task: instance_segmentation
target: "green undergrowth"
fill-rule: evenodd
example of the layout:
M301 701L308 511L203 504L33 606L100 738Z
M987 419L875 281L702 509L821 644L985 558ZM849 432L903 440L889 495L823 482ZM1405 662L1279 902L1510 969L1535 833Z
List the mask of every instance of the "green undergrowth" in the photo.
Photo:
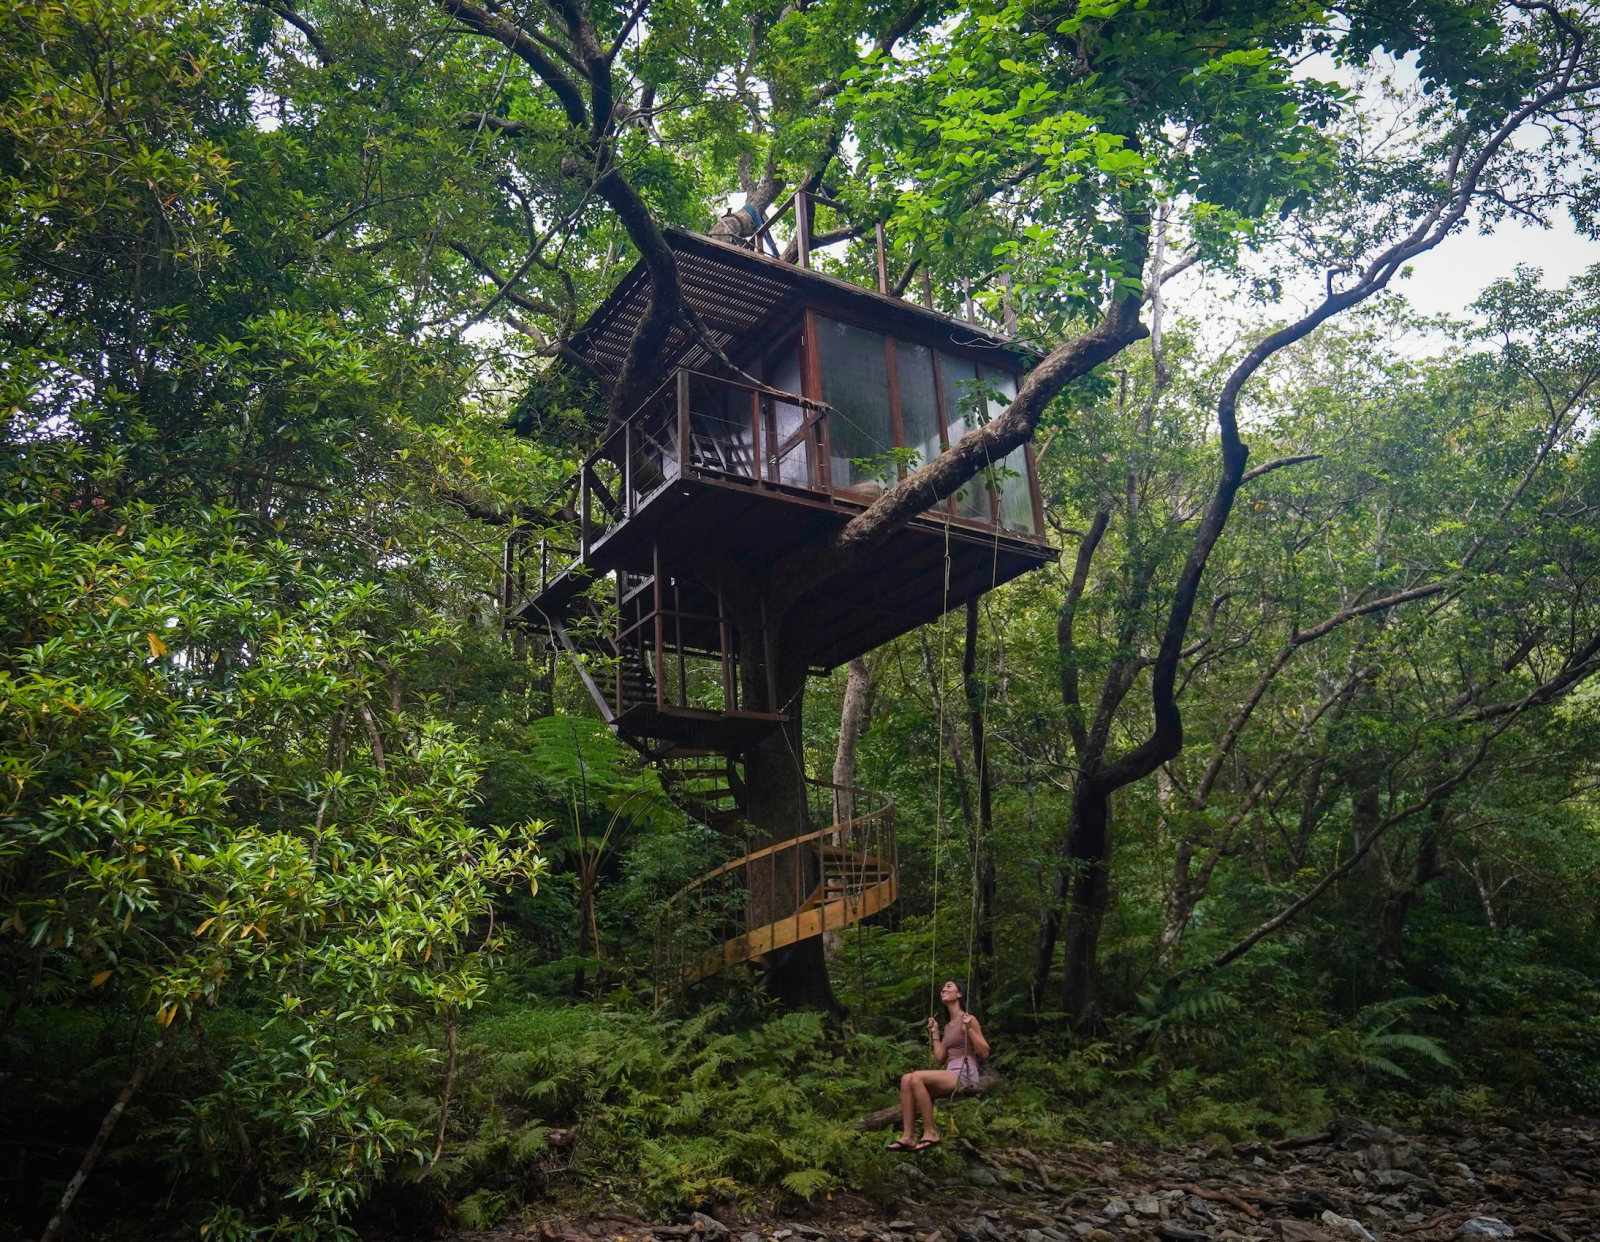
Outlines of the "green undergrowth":
M924 1043L905 1034L861 1030L808 1012L755 1017L723 1004L683 1017L574 1005L505 1007L465 1029L451 1135L437 1173L462 1223L484 1228L524 1203L556 1200L575 1213L615 1206L655 1213L722 1202L781 1209L847 1190L883 1201L896 1190L899 1158L883 1150L888 1133L860 1134L855 1125L865 1113L896 1100L899 1073L926 1065ZM1018 1036L994 1057L1005 1083L997 1092L940 1108L945 1147L918 1159L923 1173L952 1174L962 1162L962 1138L983 1147L1024 1146L1039 1152L1110 1140L1147 1145L1222 1133L1235 1141L1315 1125L1332 1114L1323 1091L1277 1085L1269 1100L1242 1075L1207 1074L1158 1054L1100 1041L1067 1045L1043 1037ZM546 1140L555 1128L575 1132L571 1148L552 1148Z

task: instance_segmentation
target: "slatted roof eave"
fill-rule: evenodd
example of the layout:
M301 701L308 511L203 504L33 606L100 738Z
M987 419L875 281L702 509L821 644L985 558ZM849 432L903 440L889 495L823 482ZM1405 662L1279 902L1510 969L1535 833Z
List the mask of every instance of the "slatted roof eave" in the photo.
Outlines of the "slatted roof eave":
M1033 353L1026 345L913 303L865 289L820 272L792 265L681 229L669 228L664 233L677 259L685 299L702 318L721 349L744 339L760 339L793 309L796 301L833 303L917 336L942 338L961 351L999 354L1007 367L1021 367ZM573 348L611 377L619 373L633 333L645 312L650 287L642 264L634 266L573 339ZM676 327L669 334L660 364L662 372L681 366L701 368L710 361L704 346Z

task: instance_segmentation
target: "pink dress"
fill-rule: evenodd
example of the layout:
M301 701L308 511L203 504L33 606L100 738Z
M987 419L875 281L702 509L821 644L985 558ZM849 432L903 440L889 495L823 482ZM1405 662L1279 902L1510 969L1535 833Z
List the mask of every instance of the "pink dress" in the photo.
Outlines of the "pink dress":
M946 1025L943 1042L946 1058L945 1069L958 1077L958 1088L977 1087L980 1075L979 1063L968 1044L965 1027L957 1021Z

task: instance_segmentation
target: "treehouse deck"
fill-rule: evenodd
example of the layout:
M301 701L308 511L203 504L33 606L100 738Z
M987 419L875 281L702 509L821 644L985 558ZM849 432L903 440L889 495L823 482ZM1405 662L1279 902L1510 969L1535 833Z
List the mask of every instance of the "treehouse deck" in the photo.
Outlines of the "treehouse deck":
M867 506L865 501L826 497L790 486L763 484L692 466L640 502L631 517L592 537L587 553L556 573L545 587L515 609L516 618L541 626L546 618L566 615L577 596L617 571L649 577L658 563L669 565L698 581L714 580L719 565L730 564L759 573L786 550L825 543ZM1037 540L939 515L915 518L865 565L831 580L823 593L798 605L796 631L805 635L807 665L824 671L838 666L1054 559L1055 551ZM691 630L697 647L717 646L707 621ZM944 565L949 556L948 590Z

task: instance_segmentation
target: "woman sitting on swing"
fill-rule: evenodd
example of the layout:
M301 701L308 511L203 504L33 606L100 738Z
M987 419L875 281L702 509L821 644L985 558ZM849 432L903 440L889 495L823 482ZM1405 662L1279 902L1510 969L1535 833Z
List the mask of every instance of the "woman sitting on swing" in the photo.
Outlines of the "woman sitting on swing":
M951 980L942 985L941 996L949 1017L942 1038L936 1018L930 1016L927 1021L934 1061L944 1063L945 1069L913 1071L903 1075L900 1084L902 1135L887 1146L890 1151L923 1151L936 1145L942 1140L937 1131L932 1097L950 1095L960 1089L977 1088L980 1075L979 1060L989 1056L990 1047L976 1018L965 1011L965 990L959 983ZM919 1141L914 1141L914 1114L920 1111L923 1133Z

